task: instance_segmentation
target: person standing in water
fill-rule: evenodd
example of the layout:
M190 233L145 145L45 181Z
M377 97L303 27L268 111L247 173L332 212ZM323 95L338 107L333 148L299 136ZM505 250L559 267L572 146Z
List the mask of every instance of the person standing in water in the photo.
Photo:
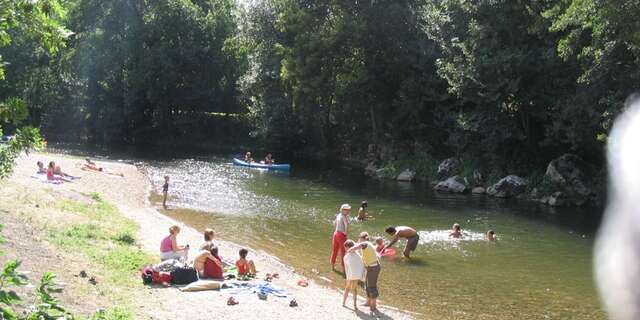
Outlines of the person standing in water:
M416 250L419 240L419 236L415 229L407 226L390 226L385 229L385 232L393 237L391 241L384 247L383 251L392 246L401 238L407 239L407 242L405 248L403 252L404 257L410 258L410 252Z
M357 219L361 221L368 220L369 216L368 211L368 204L366 200L364 202L363 200L360 209L359 207L358 213L358 217Z
M351 208L349 204L343 204L340 208L340 212L336 216L334 223L334 232L332 240L332 252L330 260L331 265L333 270L335 270L335 263L339 253L340 261L344 272L344 263L343 258L345 253L344 246L345 241L346 243L349 224L349 218L348 218Z
M164 176L164 181L165 181L162 188L163 192L163 208L166 209L167 209L166 202L168 194L169 184L170 177L167 175Z

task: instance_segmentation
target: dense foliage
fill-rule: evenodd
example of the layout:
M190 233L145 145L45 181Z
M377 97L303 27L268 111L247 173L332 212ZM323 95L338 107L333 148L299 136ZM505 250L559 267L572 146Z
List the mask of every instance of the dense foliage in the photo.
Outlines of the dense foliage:
M434 159L457 155L484 171L509 172L540 168L551 159L565 152L576 153L596 165L602 165L602 151L612 119L621 111L625 98L635 90L640 76L640 24L635 18L640 11L637 1L535 0L374 0L370 1L286 0L241 1L225 0L69 0L37 2L52 4L34 11L43 17L52 17L70 30L70 34L15 28L4 33L1 51L6 80L0 84L0 102L15 96L29 109L27 120L54 140L82 140L109 146L156 144L189 146L243 143L242 137L251 137L256 146L292 156L330 156L383 163L417 156ZM55 43L60 34L70 36L53 50L43 50L43 44Z

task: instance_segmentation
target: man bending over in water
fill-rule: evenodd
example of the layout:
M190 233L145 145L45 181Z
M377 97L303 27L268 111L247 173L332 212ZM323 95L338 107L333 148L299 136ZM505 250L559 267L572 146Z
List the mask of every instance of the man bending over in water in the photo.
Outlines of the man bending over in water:
M405 248L403 252L404 257L410 258L410 252L415 250L417 247L419 239L419 236L415 229L407 226L390 226L385 229L385 232L393 237L391 241L384 247L383 251L392 246L401 238L405 238L407 241Z

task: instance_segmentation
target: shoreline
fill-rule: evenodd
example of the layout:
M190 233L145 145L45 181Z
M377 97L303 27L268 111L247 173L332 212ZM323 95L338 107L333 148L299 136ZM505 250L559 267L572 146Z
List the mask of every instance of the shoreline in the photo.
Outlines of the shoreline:
M225 305L228 294L223 291L181 292L174 286L168 288L142 287L131 288L136 297L133 308L137 319L170 319L178 317L196 319L209 318L211 314L222 317L248 317L281 318L332 319L412 319L417 314L387 306L381 306L382 315L372 316L362 308L359 313L341 306L342 295L340 291L318 283L312 278L304 277L276 257L264 251L250 249L249 258L254 260L262 278L267 273L280 273L280 279L274 279L273 284L287 291L289 298L269 297L268 301L260 301L256 295L240 295L236 296L240 304L232 307ZM98 163L114 171L124 173L124 178L116 177L94 172L80 171L76 166L83 158L57 153L33 153L28 156L21 156L9 182L25 186L29 190L53 190L55 197L68 197L73 198L74 194L98 192L108 201L116 206L124 216L134 221L139 227L137 233L137 245L157 258L160 240L168 233L169 226L176 224L181 226L182 231L178 237L179 242L191 244L190 257L194 256L196 247L203 241L201 233L195 229L163 214L153 206L149 198L153 188L148 178L137 165L111 160L98 160ZM34 171L36 159L47 161L53 160L69 173L82 178L73 182L60 185L50 185L29 177ZM238 249L245 247L226 239L215 239L220 245L220 254L228 259L236 258ZM297 280L308 279L309 286L305 288L296 285ZM295 309L287 305L292 297L300 304ZM169 305L165 301L173 301Z

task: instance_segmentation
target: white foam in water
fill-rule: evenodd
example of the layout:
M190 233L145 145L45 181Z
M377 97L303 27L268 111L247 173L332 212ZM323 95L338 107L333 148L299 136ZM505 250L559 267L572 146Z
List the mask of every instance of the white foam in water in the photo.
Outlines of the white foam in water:
M448 235L451 233L451 230L434 230L432 231L417 231L420 237L419 244L424 245L434 244L443 242L450 243L456 243L468 241L484 241L485 237L484 233L472 232L465 230L462 231L462 238L452 238Z

